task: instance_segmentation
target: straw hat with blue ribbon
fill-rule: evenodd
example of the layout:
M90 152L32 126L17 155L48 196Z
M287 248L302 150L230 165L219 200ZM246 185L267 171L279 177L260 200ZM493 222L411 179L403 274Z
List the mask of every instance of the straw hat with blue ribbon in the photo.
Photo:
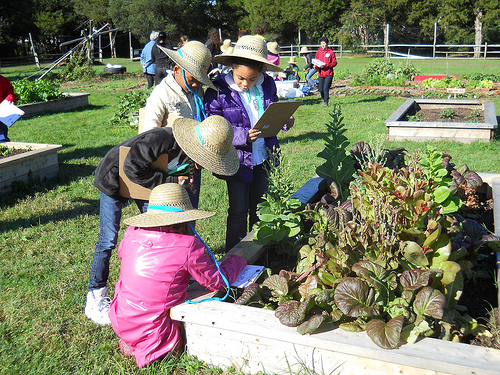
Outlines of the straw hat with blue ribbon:
M180 185L175 183L165 183L154 188L151 193L147 212L123 220L127 225L131 225L137 227L152 227L172 225L187 222L208 218L215 215L215 212L206 211L195 209L192 205L186 189Z
M196 120L187 118L179 118L174 121L172 128L174 137L179 145L187 156L204 168L219 175L229 176L233 175L238 171L240 164L236 150L232 144L234 133L232 126L223 116L213 115L200 122Z
M268 49L264 40L258 36L248 35L244 35L237 41L231 54L226 54L218 55L213 58L214 62L219 63L226 66L230 66L234 57L238 57L263 63L265 67L264 70L269 71L282 72L283 69L275 65L267 59L268 53Z
M212 61L212 55L206 46L202 43L198 41L189 41L180 48L174 51L160 46L157 47L166 54L179 66L190 74L197 80L203 84L212 88L216 89L212 82L208 76L208 72Z

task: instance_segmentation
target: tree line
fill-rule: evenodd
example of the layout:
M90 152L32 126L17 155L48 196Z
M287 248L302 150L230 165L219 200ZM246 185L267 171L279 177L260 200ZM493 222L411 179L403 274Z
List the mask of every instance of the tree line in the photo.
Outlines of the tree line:
M3 0L0 4L0 56L27 53L26 42L31 34L40 53L60 53L60 43L81 36L82 30L89 29L90 19L97 29L108 22L109 27L131 32L133 36L143 43L147 41L151 30L165 31L169 37L171 44L176 44L180 35L186 34L192 38L204 41L210 28L221 29L222 37L234 40L240 30L252 31L255 26L262 26L268 38L284 43L316 44L319 37L328 36L331 42L348 47L365 44L382 44L387 36L385 24L390 24L390 43L430 44L435 39L441 44L500 44L500 0L325 0L321 1L301 0Z

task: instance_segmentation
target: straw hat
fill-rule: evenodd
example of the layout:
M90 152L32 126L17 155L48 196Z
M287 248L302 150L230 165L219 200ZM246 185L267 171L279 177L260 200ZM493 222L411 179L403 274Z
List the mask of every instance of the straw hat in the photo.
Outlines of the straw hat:
M308 53L310 52L306 46L302 46L304 47L301 47L300 54Z
M205 211L193 208L187 190L180 185L175 183L167 183L157 186L151 191L147 212L142 214L131 217L124 220L127 225L131 225L137 227L151 227L164 226L182 223L207 218L215 215L215 212Z
M290 64L294 63L292 64L296 64L295 56L291 56L289 62Z
M175 120L172 126L174 137L179 145L189 158L206 169L217 174L227 176L232 176L238 171L240 164L236 150L232 144L234 133L233 127L223 116L213 115L200 122L193 119L185 118L179 118Z
M217 90L208 76L208 73L212 59L212 55L205 45L198 41L189 41L176 51L159 46L158 47L174 61L179 66L190 74L197 80L203 84Z
M220 49L222 53L226 53L228 48L231 46L231 40L229 39L225 39L223 42L223 43L220 48Z
M224 54L229 55L233 53L234 52L234 48L233 46L229 46L225 52Z
M267 45L268 51L276 55L280 53L280 48L277 42L273 41L275 42L268 42Z
M239 57L263 63L265 66L264 71L283 71L282 69L272 63L267 59L268 51L266 44L263 39L257 36L247 35L243 35L236 43L233 51L231 55L225 54L215 56L213 60L217 63L228 66L231 65L232 57Z

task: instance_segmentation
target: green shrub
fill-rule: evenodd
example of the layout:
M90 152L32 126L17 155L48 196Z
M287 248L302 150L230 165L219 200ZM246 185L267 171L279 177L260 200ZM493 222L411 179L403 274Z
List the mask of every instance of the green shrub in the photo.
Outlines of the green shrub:
M375 60L365 66L363 73L369 76L374 75L379 75L386 76L389 74L395 74L396 70L393 63L389 60L384 58L373 59Z
M151 93L152 89L148 90L136 90L126 94L121 98L119 103L115 112L109 121L111 125L122 126L129 126L135 121L137 113L141 107L144 107L147 99Z
M53 81L46 80L46 79L30 81L25 79L26 80L14 81L12 83L14 91L18 99L17 104L25 104L50 100L59 98L65 96L59 89L59 84Z
M84 50L83 49L78 52L73 53L70 59L67 64L64 68L59 77L62 81L83 80L88 80L95 77L96 74L89 61Z
M403 61L405 62L401 62L397 70L396 71L397 76L400 77L411 80L415 77L415 75L419 74L419 70L414 66L412 62L408 61Z
M335 70L334 74L334 78L340 80L340 79L344 79L349 77L353 75L352 74L349 69L338 69L340 70Z

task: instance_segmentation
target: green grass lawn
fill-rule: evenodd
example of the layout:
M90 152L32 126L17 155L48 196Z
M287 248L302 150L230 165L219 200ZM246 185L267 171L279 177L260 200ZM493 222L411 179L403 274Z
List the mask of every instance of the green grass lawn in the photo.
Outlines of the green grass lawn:
M159 363L140 371L132 359L123 357L118 351L117 337L110 327L98 327L85 318L83 311L90 266L99 228L98 204L99 192L93 186L93 173L102 157L110 148L137 133L137 128L109 126L109 121L122 95L133 90L146 90L146 84L137 61L119 59L105 62L127 66L127 75L97 79L91 82L73 82L61 86L64 91L90 93L90 107L63 113L56 113L20 120L11 128L9 135L12 141L62 144L64 149L59 152L60 175L58 179L42 182L0 198L0 364L0 374L165 374L175 370L177 374L221 373L189 358ZM296 124L290 131L280 133L279 138L294 175L294 187L298 188L315 174L315 169L322 161L315 156L324 146L325 124L329 119L329 108L322 107L318 96L306 97L296 114ZM341 106L345 120L347 136L351 143L380 139L385 133L384 120L403 103L405 99L379 96L332 97L330 102ZM217 211L216 217L201 222L196 226L201 235L216 253L223 247L227 204L225 184L203 170L200 208ZM497 140L487 143L462 144L446 141L431 143L435 148L451 155L455 164L468 164L471 170L500 173L500 146ZM462 60L452 67L450 60L450 74L463 74L467 72L490 73L500 71L500 60ZM36 65L19 67L2 65L2 74L13 80L36 72ZM445 73L445 61L418 61L424 74ZM339 68L345 64L353 73L360 71L368 59L339 58ZM424 149L429 143L405 142L387 142L386 148L403 146L409 150ZM115 253L112 258L109 285L112 291L119 275L119 262ZM135 205L125 207L124 218L138 213ZM500 98L494 96L497 118L500 114Z

